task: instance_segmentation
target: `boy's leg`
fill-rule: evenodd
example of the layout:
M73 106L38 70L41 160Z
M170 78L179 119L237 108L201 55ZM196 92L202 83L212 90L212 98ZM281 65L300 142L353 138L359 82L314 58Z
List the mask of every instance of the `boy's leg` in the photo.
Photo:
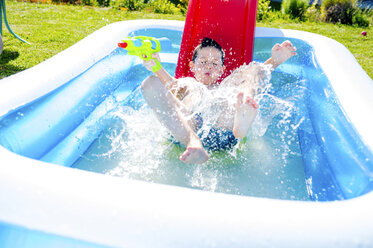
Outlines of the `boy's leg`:
M258 106L253 98L247 95L245 97L243 92L239 92L237 96L236 109L234 119L233 133L236 138L240 138L241 139L245 137L253 122L256 116Z
M149 106L154 112L163 125L165 125L171 133L176 139L187 147L186 151L179 157L183 162L190 163L202 163L208 160L208 156L202 145L202 144L192 127L191 122L187 120L181 111L182 104L163 84L156 76L150 76L142 82L141 89L144 97Z
M237 98L235 106L235 111L233 132L236 138L244 138L251 126L257 114L257 110L258 106L254 99L256 93L261 81L269 77L269 70L259 63L252 62L248 66L244 66L238 69L235 78L238 83L237 85L239 92L237 95Z
M258 107L254 99L259 83L263 78L265 74L264 69L260 64L254 63L250 63L252 64L242 66L234 71L231 76L225 79L222 83L223 87L235 87L239 92L236 96L236 101L234 115L232 119L225 119L220 116L219 119L223 120L222 123L226 123L225 126L232 128L233 133L235 137L241 139L245 137L253 122L257 114L257 109ZM228 108L224 108L227 109L221 113L226 116L228 112L229 114Z

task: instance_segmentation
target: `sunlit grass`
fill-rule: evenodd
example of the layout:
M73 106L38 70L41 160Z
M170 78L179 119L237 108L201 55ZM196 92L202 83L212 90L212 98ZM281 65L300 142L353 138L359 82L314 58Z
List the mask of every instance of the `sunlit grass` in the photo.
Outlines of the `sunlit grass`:
M264 23L258 23L257 26L276 28L292 29L305 31L319 34L334 39L342 44L351 52L362 67L372 79L373 77L373 30L372 26L366 28L362 28L354 27L347 25L333 24L318 22L319 23L304 22L285 23L280 20L276 22ZM363 37L362 31L367 31L368 35Z
M31 45L23 43L11 35L5 27L3 29L4 52L0 57L0 78L8 76L33 66L40 63L74 44L96 30L106 25L119 21L135 19L169 19L184 20L183 15L169 15L149 13L145 11L141 12L127 12L110 8L98 8L79 6L30 3L11 1L6 1L7 13L8 21L13 31L21 37L31 43Z

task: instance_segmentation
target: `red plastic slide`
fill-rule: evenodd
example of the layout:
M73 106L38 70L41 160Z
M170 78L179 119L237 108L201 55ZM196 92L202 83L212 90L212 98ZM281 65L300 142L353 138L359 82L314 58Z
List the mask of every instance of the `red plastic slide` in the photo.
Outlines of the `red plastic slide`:
M214 39L223 47L226 57L225 64L227 69L222 78L225 78L233 70L244 63L249 63L252 59L257 6L257 0L190 0L187 13L183 35L179 57L175 75L176 78L192 76L189 67L189 63L192 58L193 51L200 42L202 38L207 37Z

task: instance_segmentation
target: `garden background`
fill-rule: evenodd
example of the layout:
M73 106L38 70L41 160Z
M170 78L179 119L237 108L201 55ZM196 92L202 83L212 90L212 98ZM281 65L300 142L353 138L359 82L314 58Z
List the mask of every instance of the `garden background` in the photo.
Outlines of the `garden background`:
M6 0L8 22L15 33L31 44L26 44L13 37L7 30L3 29L3 39L4 45L3 52L0 56L0 78L6 77L36 65L67 48L93 32L108 24L119 21L137 19L161 19L184 20L188 3L188 0L58 0L32 0L26 1ZM310 4L305 0L285 0L281 3L264 0L258 0L257 26L301 30L323 35L336 40L348 48L368 75L373 79L373 30L372 26L373 20L373 10L360 8L361 3L354 0L324 0L321 5L316 3Z

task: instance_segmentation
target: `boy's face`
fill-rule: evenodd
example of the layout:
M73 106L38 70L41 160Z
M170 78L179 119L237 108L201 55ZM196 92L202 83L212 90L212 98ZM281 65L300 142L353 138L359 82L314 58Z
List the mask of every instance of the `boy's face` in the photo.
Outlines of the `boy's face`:
M191 71L194 73L196 80L202 83L207 86L210 86L216 83L216 82L223 73L225 68L222 62L222 53L217 48L213 47L205 47L198 50L197 57L194 62L190 62Z

